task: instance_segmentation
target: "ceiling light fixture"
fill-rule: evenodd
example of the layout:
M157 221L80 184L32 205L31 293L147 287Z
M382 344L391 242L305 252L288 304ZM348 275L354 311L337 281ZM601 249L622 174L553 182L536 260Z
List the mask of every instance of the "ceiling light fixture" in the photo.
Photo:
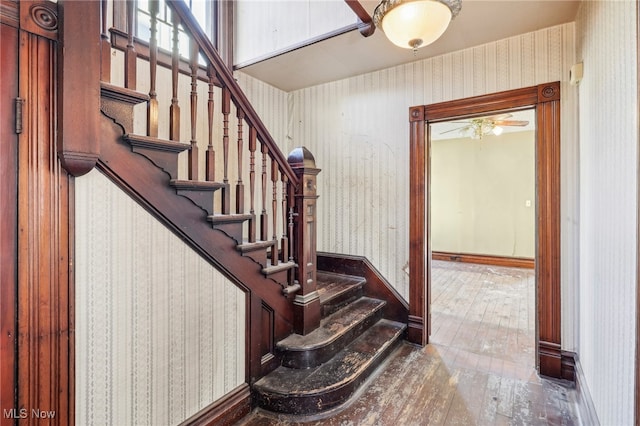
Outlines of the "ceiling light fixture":
M447 28L451 20L457 16L461 9L461 0L382 0L374 12L373 19L376 26L382 30L392 43L400 47L416 50L432 43L440 37Z

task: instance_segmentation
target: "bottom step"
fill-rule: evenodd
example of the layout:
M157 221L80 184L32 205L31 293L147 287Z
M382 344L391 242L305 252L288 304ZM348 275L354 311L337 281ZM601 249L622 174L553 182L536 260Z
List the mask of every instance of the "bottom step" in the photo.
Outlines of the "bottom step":
M400 341L406 325L401 323L382 319L327 362L317 367L308 369L294 369L281 366L254 384L254 397L259 406L270 411L293 414L314 414L337 406L347 401L357 388L392 351Z

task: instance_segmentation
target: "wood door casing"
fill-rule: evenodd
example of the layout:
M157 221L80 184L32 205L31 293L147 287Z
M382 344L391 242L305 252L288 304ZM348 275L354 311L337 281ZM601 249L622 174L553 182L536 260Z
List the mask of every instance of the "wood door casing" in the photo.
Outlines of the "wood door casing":
M541 375L562 378L560 276L560 82L555 82L530 87L429 105L416 106L409 109L410 133L410 304L408 337L411 342L424 345L429 342L430 328L430 266L431 258L430 235L430 182L429 178L430 150L430 136L424 127L434 122L496 112L532 108L536 109L536 250L537 352L537 362Z

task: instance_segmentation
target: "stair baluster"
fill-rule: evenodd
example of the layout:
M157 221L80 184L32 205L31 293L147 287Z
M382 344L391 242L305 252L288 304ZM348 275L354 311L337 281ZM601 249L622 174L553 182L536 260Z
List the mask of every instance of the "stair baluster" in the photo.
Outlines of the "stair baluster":
M111 80L111 46L109 33L108 16L108 3L104 0L101 4L101 68L100 72L101 81L109 83Z
M267 163L268 147L263 143L261 147L262 157L262 210L260 218L260 239L264 241L268 240L268 217L266 208L267 204L266 200L267 182Z
M255 205L255 156L257 137L257 133L255 127L251 126L249 134L250 169L250 213L252 217L249 221L249 242L252 243L256 241L256 220L254 203Z
M149 4L150 10L150 30L149 53L149 64L150 86L149 95L150 99L147 105L147 135L153 137L158 137L158 104L156 88L157 72L157 55L158 51L157 38L157 24L158 4L158 0L151 0Z
M230 214L230 194L228 186L229 185L228 176L229 143L229 125L230 103L231 100L229 90L223 86L222 95L223 130L223 183L226 184L222 194L223 201L222 214Z
M191 140L190 141L191 146L189 151L188 170L189 180L199 180L198 166L199 158L196 130L197 130L197 117L198 113L197 108L197 99L198 72L199 68L198 63L198 59L199 49L197 43L192 39L190 39L190 58L191 80L190 107Z
M279 256L278 249L277 230L278 210L277 185L278 181L278 166L276 162L272 158L271 165L272 196L272 227L273 237L272 235L273 244L271 258L272 265L278 265L278 260Z
M179 50L179 18L177 14L172 14L173 34L172 65L171 63L172 81L172 96L170 110L170 139L177 142L180 141L180 108L178 102L178 88L179 66L179 61L180 57Z
M134 43L135 5L135 1L131 0L128 0L126 5L127 15L127 44L125 54L125 72L124 76L125 82L125 87L132 90L136 90L136 68L137 55Z
M281 256L280 258L282 262L287 262L289 257L289 253L288 232L287 216L288 198L288 179L285 173L281 171L281 180L282 188L281 186L282 202L282 234L280 248L281 252Z
M242 174L243 156L243 127L244 113L241 108L237 107L238 130L237 131L238 138L237 142L238 180L236 186L236 213L243 214L244 212L244 187Z
M206 153L205 165L206 171L206 181L215 181L215 153L213 145L214 106L214 80L215 72L212 66L210 64L207 68L208 86L208 94L209 94L207 107L208 119L208 145Z

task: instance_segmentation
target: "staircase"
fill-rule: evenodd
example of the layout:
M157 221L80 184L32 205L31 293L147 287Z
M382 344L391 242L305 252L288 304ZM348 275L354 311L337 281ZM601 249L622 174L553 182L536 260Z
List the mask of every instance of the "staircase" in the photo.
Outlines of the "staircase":
M356 258L316 256L316 176L319 171L311 154L305 148L298 148L285 158L208 39L204 35L183 1L167 1L172 11L174 48L170 56L158 50L155 35L157 9L151 12L150 39L142 43L132 37L133 19L127 18L127 28L107 28L106 18L102 23L99 141L79 146L67 145L61 155L86 171L95 166L244 291L247 295L247 384L251 384L251 405L280 413L315 414L344 404L405 336L408 307L371 265ZM181 143L180 131L179 78L191 81L187 104L190 114L190 143ZM124 50L124 87L110 83L111 49ZM163 66L171 71L172 99L159 99L156 92L156 68ZM136 90L136 68L139 61L148 61L150 88L148 94ZM147 107L145 135L134 132L134 109L139 103ZM178 31L182 31L192 39L190 56L187 60L178 51ZM202 117L197 104L204 91L208 114ZM162 119L169 121L169 135L159 136ZM167 104L169 118L159 118L162 102ZM128 16L134 13L133 0L124 2ZM121 14L125 12L122 2L113 2ZM187 172L178 167L186 156ZM205 138L198 133L207 127ZM104 18L107 3L102 1ZM230 126L230 116L238 120Z
M406 324L382 318L386 302L379 299L363 296L363 288L367 281L362 277L319 271L317 275L318 289L323 317L319 328L306 335L293 334L277 343L278 350L282 357L282 365L255 383L253 387L254 399L260 407L275 412L293 414L315 414L341 405L351 397L358 387L393 350L400 341L406 328Z

